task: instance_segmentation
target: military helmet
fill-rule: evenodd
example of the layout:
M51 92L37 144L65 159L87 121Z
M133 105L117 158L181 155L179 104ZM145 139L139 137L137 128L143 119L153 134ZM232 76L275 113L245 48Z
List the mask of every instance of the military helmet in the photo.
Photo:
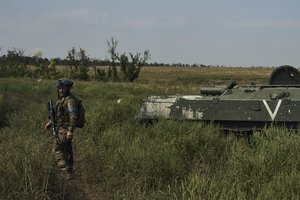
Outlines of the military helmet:
M59 79L56 83L56 87L59 88L65 87L70 88L72 87L74 83L70 80L69 79L61 78L63 79Z

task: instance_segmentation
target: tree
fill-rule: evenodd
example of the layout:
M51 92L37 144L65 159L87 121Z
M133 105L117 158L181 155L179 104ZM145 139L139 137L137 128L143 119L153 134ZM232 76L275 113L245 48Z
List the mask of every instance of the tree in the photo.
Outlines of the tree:
M70 66L71 70L71 74L72 78L76 78L84 80L87 80L88 78L88 72L89 58L87 55L85 50L81 48L79 48L79 51L76 50L75 47L72 47L72 49L68 51L67 60L67 65Z
M68 54L66 58L68 66L69 66L71 70L71 74L76 72L77 70L78 72L78 63L76 59L76 53L77 55L75 47L72 47L72 49L68 51Z
M7 54L4 59L4 65L5 65L7 69L7 73L13 76L17 76L21 77L23 76L27 76L27 72L28 73L26 60L24 54L24 50L16 48L11 49L13 50L9 50L8 49Z
M141 68L145 65L147 60L150 59L150 52L149 50L145 50L143 54L143 57L141 53L136 53L135 55L131 53L130 52L128 57L126 53L124 53L120 55L116 52L116 48L118 44L118 40L117 42L114 38L111 38L111 40L107 42L108 47L108 51L110 55L111 60L110 61L111 73L113 79L118 78L117 70L116 68L117 64L116 61L118 61L120 65L121 70L123 77L121 78L125 81L132 82L136 79L138 78Z
M79 71L77 79L78 78L83 80L87 80L88 78L89 64L90 60L86 53L86 51L84 49L80 48L78 53L77 54L77 58L79 61Z
M108 78L114 81L116 81L118 80L118 76L116 66L117 66L116 61L117 57L116 56L116 48L118 44L118 41L114 40L114 38L111 38L111 41L107 41L108 49L108 53L110 54L110 58L111 60L108 59L107 62L109 63L108 74Z

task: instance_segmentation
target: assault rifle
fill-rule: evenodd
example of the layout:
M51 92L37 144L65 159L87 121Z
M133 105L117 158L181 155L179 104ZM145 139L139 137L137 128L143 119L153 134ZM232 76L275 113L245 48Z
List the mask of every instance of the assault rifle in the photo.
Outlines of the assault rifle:
M51 121L51 126L53 135L56 137L57 135L57 131L55 126L56 124L55 114L55 110L53 105L53 101L51 99L48 103L48 116Z

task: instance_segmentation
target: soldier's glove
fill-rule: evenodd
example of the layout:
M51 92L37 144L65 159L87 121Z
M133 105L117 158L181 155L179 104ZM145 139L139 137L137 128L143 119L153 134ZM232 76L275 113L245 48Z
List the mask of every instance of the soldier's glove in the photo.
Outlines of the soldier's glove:
M72 140L73 136L73 133L69 131L67 133L67 139Z

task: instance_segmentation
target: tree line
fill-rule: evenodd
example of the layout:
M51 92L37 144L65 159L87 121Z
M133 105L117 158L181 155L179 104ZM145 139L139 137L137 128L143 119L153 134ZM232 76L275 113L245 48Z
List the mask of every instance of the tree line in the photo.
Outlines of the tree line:
M54 79L53 78L65 77L74 79L87 80L93 79L99 81L122 81L131 82L137 79L140 71L143 66L147 65L147 62L150 58L150 51L146 50L142 53L131 54L117 52L118 41L113 38L107 42L109 58L103 60L89 57L83 48L76 49L74 46L68 52L66 58L63 59L59 58L48 59L37 56L24 56L24 50L16 48L6 51L8 52L0 57L0 77L19 77L42 78Z
M214 67L216 66L193 64L193 65L178 63L169 64L153 62L155 63L148 63L150 56L150 51L146 50L142 53L121 53L117 52L118 41L112 38L106 42L108 49L107 51L109 55L108 58L103 60L95 58L90 58L87 54L85 49L81 48L77 49L73 47L67 52L67 56L64 58L54 58L50 59L41 57L41 55L25 56L24 50L16 48L9 50L4 55L0 56L0 77L20 77L43 78L55 79L61 77L66 77L74 79L86 80L109 81L121 81L132 82L138 78L140 71L143 66L160 67Z

